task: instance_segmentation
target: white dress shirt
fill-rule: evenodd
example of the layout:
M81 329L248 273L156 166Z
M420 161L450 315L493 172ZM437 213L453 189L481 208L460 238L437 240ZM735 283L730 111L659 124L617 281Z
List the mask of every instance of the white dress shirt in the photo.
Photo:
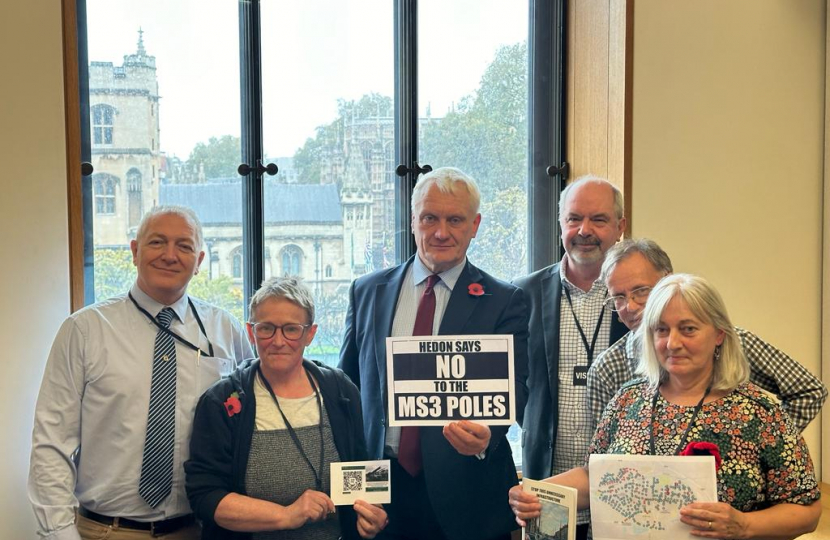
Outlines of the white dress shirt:
M142 521L157 521L191 513L185 491L183 463L189 458L189 441L195 406L202 393L223 375L254 354L242 325L230 313L195 299L191 299L205 328L203 335L186 295L170 306L177 313L169 329L206 352L213 345L214 357L207 357L176 341L177 387L173 486L171 494L154 509L143 500L138 491L148 412L155 337L158 329L125 294L87 307L70 316L60 328L48 358L36 407L29 475L28 493L35 512L40 536L52 539L80 539L74 524L75 509L79 504L94 512ZM136 284L130 290L137 303L154 317L165 307L145 294Z

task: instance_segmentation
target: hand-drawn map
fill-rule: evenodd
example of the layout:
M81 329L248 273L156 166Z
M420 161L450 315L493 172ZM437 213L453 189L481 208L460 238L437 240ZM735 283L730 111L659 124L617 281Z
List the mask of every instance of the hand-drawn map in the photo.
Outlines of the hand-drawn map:
M593 536L594 540L645 540L670 538L674 540L695 539L689 533L690 527L679 521L679 509L693 502L717 502L717 491L714 458L710 456L658 456L610 455L591 455L589 463L591 512Z

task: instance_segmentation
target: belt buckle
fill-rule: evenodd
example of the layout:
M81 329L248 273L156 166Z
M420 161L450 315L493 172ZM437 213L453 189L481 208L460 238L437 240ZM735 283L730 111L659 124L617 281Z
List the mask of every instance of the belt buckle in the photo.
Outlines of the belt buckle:
M158 533L156 529L157 522L151 522L150 525L150 535L154 538L162 536L165 534L163 525Z

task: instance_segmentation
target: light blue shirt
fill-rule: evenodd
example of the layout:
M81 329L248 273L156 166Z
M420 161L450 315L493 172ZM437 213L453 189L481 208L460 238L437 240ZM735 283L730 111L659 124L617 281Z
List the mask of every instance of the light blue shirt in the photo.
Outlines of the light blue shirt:
M419 303L426 286L426 280L432 273L422 262L417 255L408 269L404 278L396 307L392 328L392 337L411 336L414 328ZM446 271L438 274L440 278L433 289L436 297L436 305L433 323L433 335L437 335L440 327L443 316L455 285L466 264L466 258L461 263ZM388 427L386 433L386 453L393 457L397 456L400 438L400 427Z
M48 358L36 407L29 475L28 491L38 524L38 535L52 539L80 539L74 524L75 509L79 504L97 513L143 521L156 521L191 513L185 492L183 463L189 458L189 442L195 406L202 393L223 375L254 354L242 325L230 313L195 299L191 299L205 328L206 337L201 331L185 295L170 307L177 313L169 329L207 353L209 338L215 357L206 357L176 341L177 378L173 492L154 509L140 497L138 488L148 415L154 344L158 329L131 301L126 294L87 307L70 316L60 328ZM136 284L130 289L137 303L155 317L164 306L150 298Z

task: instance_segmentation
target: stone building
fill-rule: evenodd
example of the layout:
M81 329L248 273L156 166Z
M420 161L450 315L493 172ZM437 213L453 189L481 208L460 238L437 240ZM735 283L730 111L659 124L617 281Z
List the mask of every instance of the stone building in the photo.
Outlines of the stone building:
M91 62L89 68L89 90L91 149L94 172L92 177L94 226L93 232L96 246L120 246L129 242L144 212L157 204L161 171L161 154L159 148L159 99L155 57L146 53L140 30L136 54L125 55L122 66L115 66L110 62Z
M207 178L200 164L189 163L177 157L164 155L159 142L159 95L155 57L147 54L140 29L136 53L125 55L121 67L108 62L91 62L89 83L93 173L94 247L126 250L143 213L158 204L179 204L193 208L204 224L206 260L201 269L211 278L229 276L241 287L243 259L241 178ZM369 118L343 118L330 133L320 157L319 184L300 184L290 156L267 160L279 163L279 175L265 178L265 276L290 274L302 276L318 295L345 294L347 285L358 275L393 264L395 194L394 155L394 121L391 110L378 110Z

